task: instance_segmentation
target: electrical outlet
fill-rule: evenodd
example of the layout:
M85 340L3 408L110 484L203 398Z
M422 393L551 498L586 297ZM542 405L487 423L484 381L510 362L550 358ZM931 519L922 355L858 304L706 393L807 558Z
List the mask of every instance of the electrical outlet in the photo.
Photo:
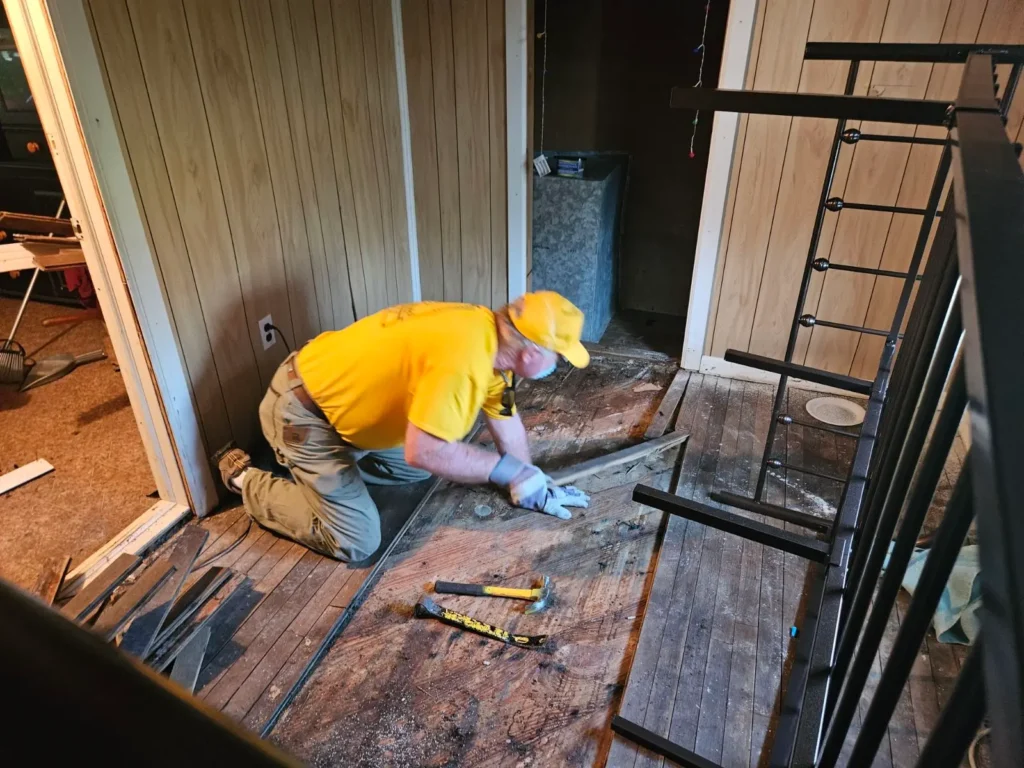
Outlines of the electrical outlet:
M258 321L258 328L264 351L269 349L276 344L277 338L276 332L273 328L272 318L269 314Z

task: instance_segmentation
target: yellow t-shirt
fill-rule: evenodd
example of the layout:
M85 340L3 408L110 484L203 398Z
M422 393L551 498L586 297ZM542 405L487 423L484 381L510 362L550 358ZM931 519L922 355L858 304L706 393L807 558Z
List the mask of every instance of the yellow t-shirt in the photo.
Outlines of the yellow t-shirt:
M468 433L482 408L489 417L501 418L501 397L506 384L493 365L498 342L494 313L486 307L456 303L422 302L388 308L340 330L322 333L301 349L296 358L297 369L309 394L342 437L357 448L377 450L402 446L408 422L445 441L458 441Z

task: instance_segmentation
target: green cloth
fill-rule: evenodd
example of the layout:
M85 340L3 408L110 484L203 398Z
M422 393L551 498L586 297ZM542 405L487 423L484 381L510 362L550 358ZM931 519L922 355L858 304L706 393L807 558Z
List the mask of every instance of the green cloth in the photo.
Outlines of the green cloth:
M978 635L980 624L977 612L981 605L981 593L979 553L976 545L962 546L933 617L933 623L938 641L946 643L973 644ZM917 549L912 556L901 585L913 596L930 549Z

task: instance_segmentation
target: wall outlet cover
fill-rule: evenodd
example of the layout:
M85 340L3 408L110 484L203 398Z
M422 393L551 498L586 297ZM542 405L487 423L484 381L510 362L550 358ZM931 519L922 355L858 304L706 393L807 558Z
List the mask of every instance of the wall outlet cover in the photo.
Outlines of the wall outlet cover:
M264 351L270 349L277 342L277 335L271 326L273 325L272 316L268 315L258 321L258 330Z

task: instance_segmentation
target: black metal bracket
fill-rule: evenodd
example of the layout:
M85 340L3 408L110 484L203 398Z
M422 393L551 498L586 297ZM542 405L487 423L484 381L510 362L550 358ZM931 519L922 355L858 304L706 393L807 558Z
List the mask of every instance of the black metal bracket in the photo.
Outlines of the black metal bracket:
M677 496L645 485L637 485L631 498L635 501L708 526L729 533L820 563L827 562L830 549L829 544L814 538L795 534L780 528L751 520L740 515Z
M949 102L934 100L897 99L840 95L812 94L675 87L671 91L670 108L706 111L735 112L802 117L856 120L914 125L947 126Z
M808 366L779 360L738 350L728 349L723 357L727 362L736 363L761 370L804 380L863 395L869 394L871 389L870 381L844 375L832 373Z

